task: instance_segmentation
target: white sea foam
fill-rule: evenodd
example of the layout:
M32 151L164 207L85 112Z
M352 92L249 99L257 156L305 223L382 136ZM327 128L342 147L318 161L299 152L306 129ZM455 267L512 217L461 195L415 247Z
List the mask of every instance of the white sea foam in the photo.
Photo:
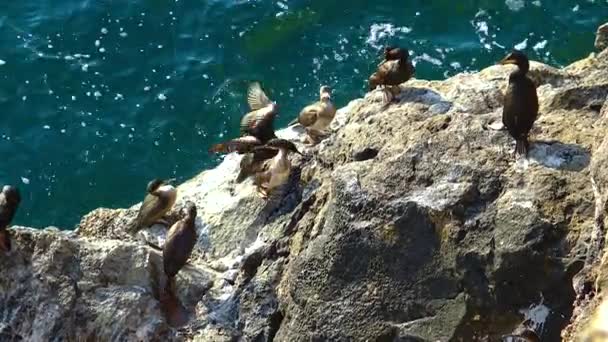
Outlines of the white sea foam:
M506 0L505 3L510 10L514 11L518 11L522 9L525 5L525 1L523 0Z
M422 60L430 63L434 65L440 66L443 64L442 61L427 54L428 53L423 53L423 54L414 58L412 62L415 64L419 61Z
M403 26L404 27L396 27L392 24L388 23L384 23L380 24L372 24L368 38L366 39L366 43L371 46L377 49L381 49L383 46L382 40L392 37L400 33L409 33L413 30L411 28Z
M475 22L476 30L477 32L483 34L487 36L489 34L488 31L489 30L487 22L483 21L481 21L476 23Z
M538 51L545 48L547 44L547 40L542 40L544 41L538 42L538 43L534 45L533 50Z
M528 39L526 38L521 42L515 45L514 48L518 50L522 50L526 49L528 43Z

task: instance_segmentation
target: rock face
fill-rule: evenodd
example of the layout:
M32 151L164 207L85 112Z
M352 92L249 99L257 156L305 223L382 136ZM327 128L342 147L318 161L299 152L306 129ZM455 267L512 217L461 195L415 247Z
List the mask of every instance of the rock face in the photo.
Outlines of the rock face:
M161 254L141 240L162 246L167 228L157 225L132 238L123 231L138 209L98 209L85 216L75 232L14 227L14 252L0 258L0 335L3 340L280 341L495 341L525 321L548 341L577 340L601 300L605 282L604 215L608 194L608 174L604 168L608 142L602 142L607 126L601 113L608 91L608 50L559 70L533 62L531 74L538 86L541 114L531 134L532 145L528 160L513 160L514 142L505 131L492 130L501 119L502 97L510 67L493 66L474 74L461 74L444 81L412 80L402 85L398 103L385 107L376 100L382 96L376 91L338 111L331 137L314 147L300 147L306 155L293 157L295 168L280 198L267 203L257 196L251 181L235 184L239 155L228 155L220 165L179 186L179 199L168 221L174 223L187 199L199 207L197 246L189 263L177 276L176 293L190 320L184 327L169 327L159 304L159 284L164 283ZM278 132L283 137L298 141L304 136L295 127Z
M596 36L595 45L596 49L600 51L606 49L608 46L608 23L599 27L597 31Z

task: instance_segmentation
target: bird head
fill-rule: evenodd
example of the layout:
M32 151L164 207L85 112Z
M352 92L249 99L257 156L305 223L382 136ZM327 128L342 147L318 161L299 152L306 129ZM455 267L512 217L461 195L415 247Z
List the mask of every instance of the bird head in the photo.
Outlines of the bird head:
M511 64L516 65L518 66L520 70L528 72L529 68L529 60L527 56L521 51L517 50L513 50L513 51L500 61L499 64L505 65L507 64Z
M392 46L387 46L384 51L385 59L386 61L391 60L396 60L405 59L409 58L409 51L406 49L398 47Z
M166 181L159 179L155 179L151 181L150 181L147 186L147 192L150 193L155 191L163 185L166 184Z
M194 202L190 201L188 201L187 203L186 201L185 210L186 216L191 219L192 219L196 218L197 214L197 208Z
M320 87L320 99L323 100L329 100L331 99L332 91L331 87L324 85Z
M15 187L9 185L5 185L2 190L3 195L4 194L5 198L9 203L14 204L19 204L21 200L21 198L19 190Z

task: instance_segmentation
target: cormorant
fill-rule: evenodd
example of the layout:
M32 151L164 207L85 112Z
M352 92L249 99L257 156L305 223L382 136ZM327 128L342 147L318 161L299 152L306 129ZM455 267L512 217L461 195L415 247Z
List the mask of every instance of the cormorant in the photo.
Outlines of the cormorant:
M527 156L529 149L528 135L537 117L539 108L538 98L535 85L527 75L529 68L529 61L526 55L520 51L515 50L498 63L503 64L515 64L518 68L510 74L508 88L505 95L502 119L503 123L512 137L516 140L515 154Z
M389 87L389 92L394 94L394 88L407 81L413 76L415 69L411 62L409 60L409 52L405 49L394 47L387 47L384 52L385 60L379 64L376 72L369 77L369 91L376 89L379 86L383 86L383 88Z
M319 142L323 137L327 135L327 131L336 113L336 109L331 100L331 88L327 86L322 86L319 91L320 97L319 101L305 107L296 119L289 124L293 125L298 123L305 127L308 136L308 140L313 144Z
M187 201L185 208L185 216L171 227L162 250L163 254L163 264L164 272L167 278L165 283L160 290L160 298L161 308L170 324L177 327L185 324L187 320L187 312L180 302L175 291L175 277L187 262L191 255L197 240L195 221L197 214L197 208L193 202Z
M175 203L177 195L177 189L163 180L155 179L147 185L147 193L139 210L138 215L133 221L128 228L127 231L133 234L137 232L143 228L148 227L157 222L172 208Z
M274 157L263 162L258 170L256 170L254 183L256 184L258 191L265 200L272 195L273 191L283 185L288 181L292 166L290 160L289 162L288 154L292 152L301 154L293 143L287 140L281 139L273 139L264 146L265 149L274 149L277 151Z
M10 224L16 212L21 200L20 192L16 187L5 185L0 193L0 250L6 252L10 252L11 248L11 243L10 234L7 228Z
M241 132L241 136L252 136L258 139L263 144L276 137L274 130L274 119L277 114L278 116L278 105L270 100L266 95L258 82L250 84L248 91L247 98L251 111L242 118L240 128Z

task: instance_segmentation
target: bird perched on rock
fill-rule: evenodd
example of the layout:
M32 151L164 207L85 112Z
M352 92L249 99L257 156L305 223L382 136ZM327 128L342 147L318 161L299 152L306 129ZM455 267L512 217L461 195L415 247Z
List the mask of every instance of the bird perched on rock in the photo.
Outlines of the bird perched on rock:
M195 204L190 201L186 203L184 217L173 225L169 231L163 249L163 264L164 272L167 278L165 284L160 290L160 298L161 306L169 323L174 326L179 326L184 324L186 320L186 314L175 293L174 286L174 278L187 262L191 255L197 240L195 221L197 214L197 209Z
M274 120L278 113L278 105L269 99L262 89L259 83L255 82L250 85L248 90L247 97L248 103L251 109L251 112L247 113L242 119L240 124L241 136L252 136L256 138L263 144L276 137L274 130Z
M327 135L327 131L336 113L336 109L331 100L331 88L327 86L322 86L319 91L320 97L319 101L309 105L304 108L296 119L290 123L290 125L299 124L305 127L308 137L308 141L313 144L319 142L323 137Z
M239 154L244 154L240 163L240 170L236 179L236 183L240 183L250 176L261 170L265 161L275 156L278 152L278 150L273 148L265 148L258 138L251 136L245 136L212 146L209 151L211 153L230 153L235 152Z
M171 227L167 235L166 241L163 247L163 264L165 273L169 279L173 279L189 259L197 240L197 235L195 225L195 221L197 214L197 209L195 203L188 201L185 207L185 216Z
M148 227L161 220L164 215L172 208L175 203L177 195L177 191L176 188L169 184L167 181L155 179L148 183L147 189L147 193L136 217L131 223L127 229L127 231L133 234L146 227Z
M16 187L5 185L0 193L0 249L4 252L10 252L11 246L10 234L7 228L10 224L16 212L21 200L20 193Z
M274 157L278 154L278 149L264 145L265 146L258 146L253 149L251 153L245 154L241 160L240 165L239 173L236 179L237 184L242 182L249 177L254 175L258 172L263 171L265 166L266 161ZM275 140L276 139L272 139L269 143Z
M293 152L301 155L296 146L290 141L282 139L273 139L264 146L258 149L258 154L268 154L275 153L275 156L257 164L258 167L255 171L255 178L254 183L256 184L258 191L265 200L274 193L272 192L288 181L292 166L288 156L289 153Z
M415 69L411 62L409 60L409 50L396 47L386 47L384 52L385 60L378 65L377 71L370 76L368 82L370 91L375 89L379 86L383 87L387 97L386 89L387 85L389 88L389 93L394 95L395 91L395 87L409 80L413 76Z
M538 115L539 106L537 93L535 85L527 75L529 68L529 61L527 56L521 51L515 50L498 63L503 64L513 64L517 66L517 70L513 71L509 77L509 84L504 99L504 104L502 118L503 123L506 127L509 133L516 141L515 155L520 155L527 156L529 149L528 135Z

